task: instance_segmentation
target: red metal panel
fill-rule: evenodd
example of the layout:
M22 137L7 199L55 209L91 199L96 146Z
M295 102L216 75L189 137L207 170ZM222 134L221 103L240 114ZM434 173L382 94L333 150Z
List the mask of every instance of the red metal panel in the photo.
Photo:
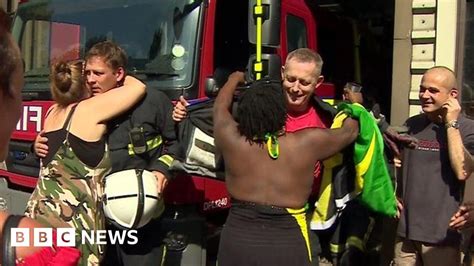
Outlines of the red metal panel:
M298 17L304 20L307 28L307 34L308 48L312 49L317 51L317 47L316 24L314 19L313 14L310 9L307 5L304 0L282 0L281 5L281 31L280 44L281 50L277 51L282 57L282 63L283 65L288 52L287 43L287 30L286 17L290 14Z
M11 183L24 187L31 188L35 188L37 182L37 178L13 173L2 170L0 170L0 176L2 176L7 177L7 178Z
M203 34L201 38L201 43L200 66L199 84L198 93L198 97L201 98L205 97L205 79L213 75L214 65L214 44L215 20L216 4L217 0L208 0L208 7L204 11L204 23Z
M23 101L22 114L15 130L12 135L12 139L15 139L25 141L33 141L39 131L43 128L44 120L46 114L48 109L54 103L51 101L29 101L24 103Z

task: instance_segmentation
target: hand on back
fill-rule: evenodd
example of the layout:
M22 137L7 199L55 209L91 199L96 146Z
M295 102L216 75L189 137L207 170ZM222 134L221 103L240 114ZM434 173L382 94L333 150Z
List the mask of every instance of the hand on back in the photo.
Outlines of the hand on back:
M48 138L44 136L45 131L43 130L40 132L39 132L35 139L33 146L35 154L39 157L42 158L46 157L46 156L48 152L48 148L47 141L48 143Z

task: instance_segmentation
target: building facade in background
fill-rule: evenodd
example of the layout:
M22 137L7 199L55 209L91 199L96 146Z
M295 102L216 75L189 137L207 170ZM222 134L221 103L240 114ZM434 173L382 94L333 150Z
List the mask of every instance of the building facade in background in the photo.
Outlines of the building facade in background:
M420 103L418 97L419 86L422 75L426 70L436 65L446 66L454 70L457 75L463 108L470 117L474 117L474 79L472 75L474 67L474 0L395 0L395 14L393 50L392 92L391 103L391 124L400 125L409 117L421 112Z

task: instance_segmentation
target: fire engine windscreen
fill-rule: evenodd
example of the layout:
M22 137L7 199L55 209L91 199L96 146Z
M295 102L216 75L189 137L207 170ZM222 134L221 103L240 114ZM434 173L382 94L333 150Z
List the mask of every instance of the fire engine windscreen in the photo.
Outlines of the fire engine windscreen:
M37 86L43 82L48 84L49 66L56 61L62 59L71 60L82 58L90 47L99 41L108 40L113 40L126 50L129 58L128 71L149 83L153 87L158 87L163 90L189 86L192 80L196 51L199 22L201 11L202 0L73 0L30 0L20 4L13 25L13 35L19 41L25 63L25 91L48 90L49 86Z

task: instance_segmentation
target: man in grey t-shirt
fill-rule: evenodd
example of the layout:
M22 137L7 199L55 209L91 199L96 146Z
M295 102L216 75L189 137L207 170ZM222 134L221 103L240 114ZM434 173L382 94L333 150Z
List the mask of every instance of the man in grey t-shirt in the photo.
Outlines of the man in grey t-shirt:
M455 74L449 68L437 66L426 71L421 81L419 95L422 106L423 113L408 119L406 123L408 134L418 139L418 146L413 149L405 149L403 153L403 178L399 182L401 192L399 205L401 214L397 233L398 237L395 249L395 265L460 265L460 234L455 230L449 227L450 219L458 209L462 197L464 182L472 173L471 156L474 152L474 122L461 116L461 108L457 99L458 93Z

